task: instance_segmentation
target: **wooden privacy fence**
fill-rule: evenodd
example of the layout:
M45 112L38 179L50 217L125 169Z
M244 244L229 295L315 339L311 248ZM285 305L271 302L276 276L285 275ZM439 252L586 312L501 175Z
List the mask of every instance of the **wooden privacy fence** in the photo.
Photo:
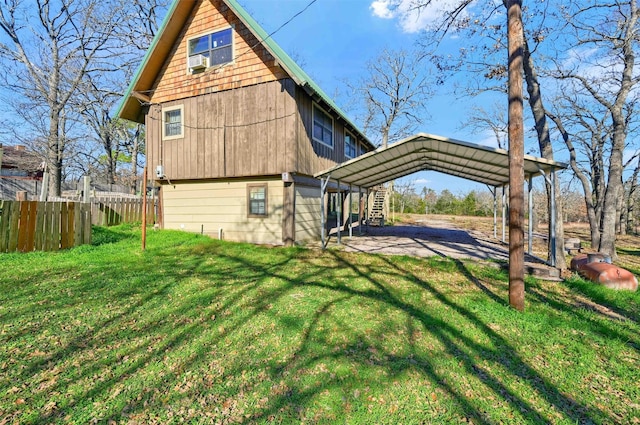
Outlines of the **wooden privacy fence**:
M53 251L91 243L91 210L88 204L69 202L5 201L0 200L0 253L12 252Z
M92 224L99 226L108 226L117 225L123 223L129 223L142 222L142 209L143 199L139 198L91 198L91 208ZM147 198L147 222L153 223L154 219L155 204L153 198Z

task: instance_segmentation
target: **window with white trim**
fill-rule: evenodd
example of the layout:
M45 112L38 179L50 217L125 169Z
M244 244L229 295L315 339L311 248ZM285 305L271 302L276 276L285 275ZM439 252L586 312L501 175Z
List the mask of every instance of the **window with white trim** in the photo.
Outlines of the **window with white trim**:
M248 209L248 217L260 218L268 216L267 207L267 184L262 184L258 185L247 185Z
M360 143L358 145L358 156L362 155L368 152L368 151L364 144Z
M176 106L163 108L162 113L162 134L163 140L182 138L184 134L183 105Z
M207 62L206 66L209 67L229 63L233 61L233 40L232 27L224 30L211 33L189 40L188 45L189 58L200 55L206 58Z
M353 158L357 156L356 147L357 147L357 143L354 137L351 133L347 132L345 132L345 156L348 158Z
M313 139L332 148L333 148L333 118L314 104L313 107Z

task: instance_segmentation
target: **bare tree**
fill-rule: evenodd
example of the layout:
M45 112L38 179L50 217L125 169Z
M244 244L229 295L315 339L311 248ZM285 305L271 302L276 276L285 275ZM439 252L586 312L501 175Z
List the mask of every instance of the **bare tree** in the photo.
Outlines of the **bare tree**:
M125 11L126 15L121 25L117 31L119 39L127 45L131 47L130 51L135 55L146 51L151 44L159 28L162 17L165 15L166 9L171 0L130 0L125 3L126 7ZM130 68L130 72L134 72L135 68Z
M640 175L640 161L639 159L640 151L636 151L633 157L627 162L629 163L636 162L633 171L629 177L624 183L624 187L625 195L623 201L622 210L620 215L621 221L619 232L621 234L626 234L634 231L635 212L637 193L638 195L638 178Z
M9 40L5 43L0 43L0 58L4 64L3 84L43 109L47 129L41 135L46 142L46 163L51 176L50 194L59 195L61 188L66 143L65 124L74 112L69 107L70 101L77 91L86 75L100 69L112 55L110 41L123 16L121 4L117 1L91 0L36 0L35 4L22 0L8 0L0 3L0 30Z
M575 109L573 118L565 116L563 120L549 110L546 114L553 120L569 152L569 164L574 174L581 183L583 190L588 219L590 225L591 243L594 248L600 245L603 198L605 191L605 178L604 151L605 141L608 137L607 133L606 116L596 116L586 109L579 106L575 101L569 101ZM573 120L586 131L581 132L574 138L565 127L564 122L571 123ZM578 148L574 145L574 140L578 144ZM580 160L586 157L586 161Z
M564 89L573 91L576 95L589 100L605 110L610 128L610 138L607 138L609 154L606 181L603 197L600 240L598 247L600 251L615 258L616 223L618 222L620 205L619 200L623 194L623 172L625 167L623 156L627 143L627 135L629 128L629 103L634 96L633 91L638 81L638 74L634 71L636 51L638 40L638 6L635 0L615 0L610 2L585 5L579 1L566 2L561 10L561 16L567 23L564 33L570 33L570 39L575 41L570 46L580 56L580 60L568 61L565 54L556 59L557 69L553 76L569 83Z
M427 118L426 103L432 91L424 55L406 50L392 50L386 49L376 58L368 62L365 76L350 87L356 99L363 99L364 104L361 109L364 109L364 127L366 132L380 138L382 146L386 147L390 141L396 140L408 135L415 129L416 125L421 123Z
M130 173L127 180L132 194L136 193L138 189L137 185L139 165L146 150L144 125L140 124L135 124L128 122L118 120L114 126L118 133L124 150L126 151L131 160Z
M504 113L504 109L499 106L501 105L495 105L488 110L482 107L476 106L471 109L467 120L463 123L462 127L481 132L488 130L493 134L498 148L503 149L507 147L507 133L508 127L507 120Z
M111 67L106 67L99 73L88 73L79 88L77 110L80 111L88 131L88 137L101 147L99 158L94 158L94 162L103 165L102 175L108 184L124 183L131 187L131 191L135 192L141 153L144 152L144 144L140 139L144 134L140 125L134 127L113 117L114 111L121 100L126 87L145 52L151 43L158 30L160 23L159 17L167 6L168 0L134 0L124 3L121 12L123 14L122 23L114 32L111 43L118 54L110 62ZM120 171L119 166L129 163L130 167Z

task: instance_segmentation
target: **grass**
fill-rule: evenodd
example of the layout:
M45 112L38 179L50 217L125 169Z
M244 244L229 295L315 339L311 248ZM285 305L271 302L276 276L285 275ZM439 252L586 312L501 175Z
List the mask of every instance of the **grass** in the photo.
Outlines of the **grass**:
M57 253L8 254L0 257L0 423L311 423L390 424L469 423L479 424L516 423L639 423L640 404L640 293L607 291L576 278L562 284L527 281L527 312L518 314L506 304L508 282L503 272L443 258L422 259L378 256L296 248L272 248L222 242L195 235L166 231L149 233L147 252L140 252L139 228L94 228L94 245Z

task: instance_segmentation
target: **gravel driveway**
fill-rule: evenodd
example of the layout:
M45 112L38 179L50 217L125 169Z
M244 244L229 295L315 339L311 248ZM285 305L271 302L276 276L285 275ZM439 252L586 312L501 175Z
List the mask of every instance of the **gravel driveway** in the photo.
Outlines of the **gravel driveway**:
M393 226L377 227L371 226L359 236L357 228L353 229L353 238L343 237L342 241L345 251L375 253L395 255L408 255L420 257L438 256L462 259L492 260L508 260L508 253L507 246L489 241L481 232L470 232L456 228L450 221L426 220L415 225L402 224ZM331 245L335 244L335 233L331 239Z
M353 228L353 237L349 238L347 232L342 234L342 245L345 251L351 252L376 253L390 255L406 255L418 257L440 256L459 259L484 260L501 260L508 262L508 246L478 231L470 231L459 229L450 221L429 219L412 224L400 224L392 226L363 228L363 235L359 235L358 228ZM538 258L525 254L525 272L542 279L556 281L560 280L559 270L548 266ZM336 246L335 228L329 242L329 246Z

